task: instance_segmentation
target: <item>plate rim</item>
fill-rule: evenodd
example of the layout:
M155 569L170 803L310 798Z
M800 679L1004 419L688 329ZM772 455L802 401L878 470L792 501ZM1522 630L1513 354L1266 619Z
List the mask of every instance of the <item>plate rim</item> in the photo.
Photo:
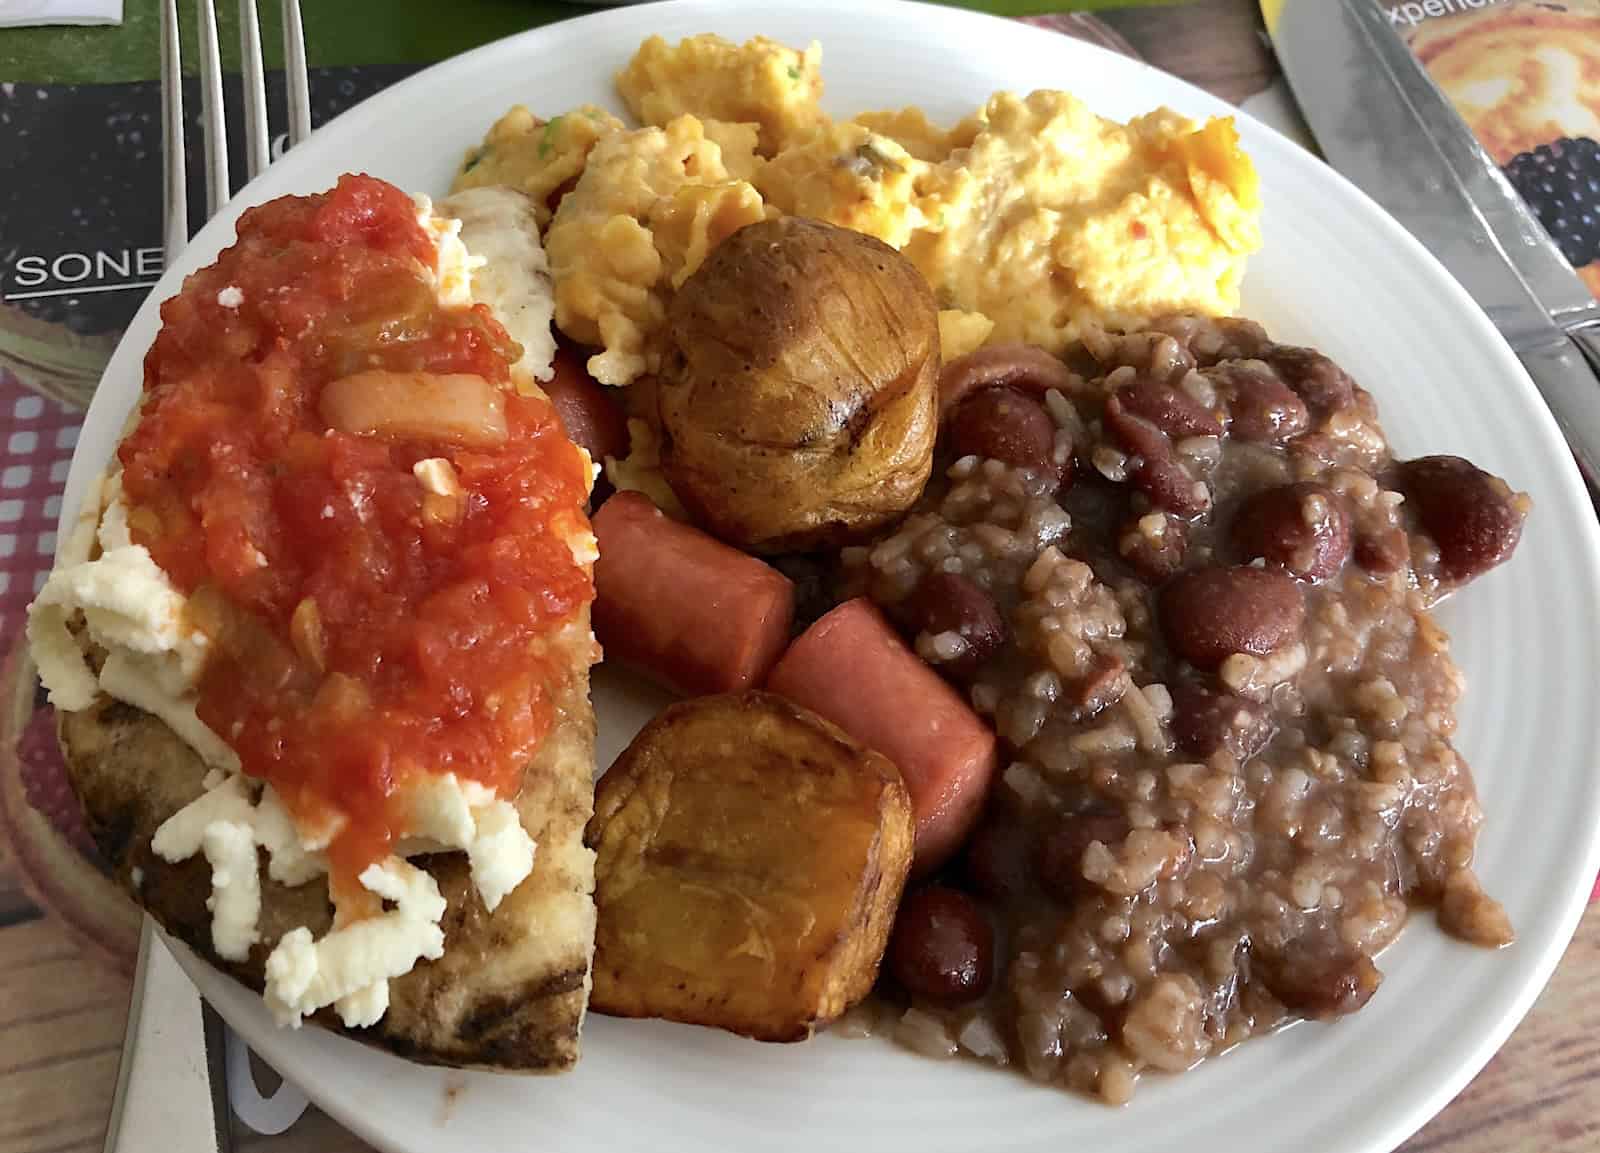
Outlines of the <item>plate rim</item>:
M1587 502L1586 489L1551 413L1506 341L1451 273L1386 211L1341 174L1249 114L1152 65L1054 31L996 16L911 0L872 0L871 8L903 11L908 20L934 21L943 33L958 25L1001 25L1024 37L1049 38L1064 55L1101 53L1181 90L1190 105L1235 116L1254 154L1265 148L1292 167L1301 166L1360 207L1365 220L1452 301L1452 319L1474 330L1477 344L1493 349L1499 371L1536 427L1537 438L1559 455L1553 467L1564 496ZM1357 1123L1336 1143L1346 1153L1393 1149L1429 1121L1479 1073L1517 1027L1545 987L1568 946L1588 903L1588 884L1567 894L1554 932L1531 964L1516 995L1493 1023L1482 1030L1475 1046L1432 1077L1432 1089L1390 1109L1392 1116L1361 1134ZM547 40L554 43L616 26L636 28L636 36L649 35L650 18L656 13L704 13L708 18L744 7L738 0L664 0L585 14L520 32L437 62L379 92L316 130L311 140L357 133L363 124L414 104L412 92L436 90L443 78L502 56L532 61ZM315 157L298 164L293 150L238 192L222 212L210 219L158 281L128 327L130 334L180 286L182 278L222 246L242 210L260 201L262 188L323 167ZM342 1100L310 1085L306 1093L334 1119L374 1146L386 1147L386 1136ZM85 452L75 450L62 503L58 542L64 542L87 479L104 461L85 462ZM1600 523L1589 517L1574 527L1592 595L1600 597ZM175 942L173 951L204 993L207 985L255 996ZM1600 869L1600 793L1591 788L1583 873L1592 878ZM847 13L863 6L849 0L785 0L772 6ZM118 344L106 372L144 354L125 336ZM108 393L98 393L84 421L111 405ZM1590 737L1600 739L1599 715L1590 721ZM137 387L126 402L137 404ZM237 1029L235 1014L224 1014Z

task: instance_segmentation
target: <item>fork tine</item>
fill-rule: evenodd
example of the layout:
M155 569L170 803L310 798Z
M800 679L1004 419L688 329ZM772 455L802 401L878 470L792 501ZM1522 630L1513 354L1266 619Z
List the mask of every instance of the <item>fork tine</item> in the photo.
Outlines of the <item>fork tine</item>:
M270 164L270 146L265 83L259 21L256 0L239 0L239 14L246 145L247 174L252 179Z
M288 142L292 146L305 139L311 132L310 103L303 24L299 0L283 0L283 24L285 71L289 108L289 125Z
M162 140L164 165L163 184L164 238L166 262L169 266L188 241L187 214L187 193L183 121L182 72L176 0L163 0L161 29L162 81Z
M195 0L200 24L199 37L202 115L204 120L203 149L206 168L207 218L214 216L231 196L228 171L226 117L214 0Z

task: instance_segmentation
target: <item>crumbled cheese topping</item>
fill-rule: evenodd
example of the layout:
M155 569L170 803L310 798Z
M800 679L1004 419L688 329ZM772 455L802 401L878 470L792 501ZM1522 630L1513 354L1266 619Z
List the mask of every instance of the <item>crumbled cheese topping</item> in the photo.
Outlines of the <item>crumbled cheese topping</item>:
M266 785L255 808L253 829L257 843L268 851L268 876L277 883L292 887L305 883L324 874L328 870L324 851L346 822L341 816L319 828L308 829L298 825L271 786Z
M217 292L216 301L219 306L236 311L243 302L244 298L242 291L237 286L229 285Z
M457 474L452 464L445 458L427 458L415 462L412 472L425 491L443 497L459 497L463 491Z
M486 306L522 349L522 355L512 367L512 378L520 391L531 392L533 381L549 381L554 377L555 338L552 325L555 311L554 290L548 259L541 242L536 215L528 197L515 189L487 185L455 193L439 204L437 209L459 223L460 238L477 259L469 285L472 300Z
M285 806L270 785L263 787L258 800L251 800L252 783L248 777L236 773L208 775L205 792L166 820L157 829L152 840L152 851L172 864L189 858L201 849L207 827L220 822L243 826L251 832L252 841L268 851L268 877L281 884L295 887L327 872L327 860L320 850L326 846L302 838Z
M436 263L432 271L439 301L445 308L465 308L474 303L471 288L474 271L486 265L485 257L470 254L460 238L462 225L460 220L434 215L432 200L423 194L413 197L417 210L417 222L434 246L436 253Z
M127 508L122 489L122 480L120 471L105 477L101 491L103 507L95 537L97 543L102 553L133 546L127 518Z
M212 945L220 957L242 961L259 938L258 923L261 901L256 845L263 845L269 851L269 877L287 884L299 884L326 870L326 860L312 861L292 835L285 845L280 831L293 825L270 788L265 789L260 805L251 800L248 780L237 773L219 779L208 773L207 791L162 823L152 838L152 852L174 864L203 852L212 870L212 892L206 906L212 911Z
M347 1027L363 1027L376 1023L388 1006L388 980L409 972L420 958L436 959L443 954L444 935L439 923L447 906L430 874L392 856L360 873L362 887L394 904L394 909L337 927L317 941L303 925L285 934L266 961L266 1002L279 1023L297 1028L303 1018L332 1003Z
M202 837L202 850L212 870L212 893L206 904L212 915L212 941L218 955L228 960L243 961L259 938L258 922L261 905L261 895L255 839L249 825L217 820L206 827Z
M362 873L363 886L393 902L401 899L390 893L404 891L414 898L412 912L396 917L400 910L338 927L316 942L304 926L284 935L268 958L269 998L281 1022L293 1024L327 1004L335 1004L347 1026L375 1024L388 1005L387 980L408 973L419 957L437 958L442 950L442 930L437 928L445 905L432 879L423 872L440 912L419 916L434 906L420 897L411 867L401 857L447 850L465 850L474 885L490 913L531 873L536 848L515 807L478 782L443 774L425 776L412 787L406 837L396 855ZM320 845L304 836L271 786L263 786L258 800L252 800L253 783L241 774L210 773L205 792L157 828L151 849L173 864L203 852L212 868L212 945L220 957L242 961L259 938L260 888L256 847L268 850L267 876L281 884L295 887L327 872L327 860ZM277 994L271 991L271 972L279 972Z
M412 786L406 838L400 849L404 855L443 849L466 850L473 882L486 909L493 913L502 899L531 873L536 845L523 827L516 808L479 783L450 773L429 775Z
M235 769L239 763L233 751L195 716L195 691L209 639L185 621L186 600L144 547L131 541L119 474L114 474L91 493L58 564L28 610L27 636L52 705L71 712L89 707L100 691L160 717L210 764ZM89 665L82 641L68 626L81 612L86 639L108 653L98 677ZM96 559L88 559L97 540L102 552ZM87 529L97 520L98 530Z
M474 837L466 847L473 882L487 910L494 911L504 897L514 890L531 873L536 845L525 831L516 808L504 800L497 800L478 810Z
M186 680L198 666L201 648L181 625L184 598L174 590L145 548L133 545L104 553L96 560L53 571L29 611L28 632L52 703L69 711L88 707L98 690L94 676L67 622L81 611L90 640L112 651L119 647L147 655L169 654L176 658L176 673Z
M184 676L180 662L169 657L151 656L117 648L109 651L100 670L97 687L108 695L158 717L208 764L235 770L240 767L235 751L201 720L196 711L197 697L193 691L193 682Z
M53 572L33 604L30 619L41 626L57 626L65 632L68 614L81 611L92 641L109 649L120 647L144 654L171 653L179 658L181 673L183 664L197 665L198 647L182 628L183 597L174 590L148 552L138 545L104 552L99 559ZM64 708L85 707L87 701L76 704L64 703ZM79 652L79 663L88 668Z
M597 539L591 531L579 531L568 535L567 544L575 562L580 565L592 565L600 556Z

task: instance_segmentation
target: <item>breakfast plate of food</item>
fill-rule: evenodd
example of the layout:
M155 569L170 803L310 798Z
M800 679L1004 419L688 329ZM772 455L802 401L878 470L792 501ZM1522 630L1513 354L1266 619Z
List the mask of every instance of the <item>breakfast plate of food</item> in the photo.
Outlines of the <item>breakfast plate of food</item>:
M130 327L95 398L69 477L57 564L29 613L29 637L88 824L111 871L163 927L202 992L257 1051L337 1119L383 1150L720 1147L1047 1148L1088 1140L1128 1150L1388 1150L1459 1091L1525 1013L1569 941L1600 860L1600 722L1583 695L1600 677L1600 532L1555 424L1502 339L1439 265L1376 206L1300 148L1193 88L1133 61L1029 27L927 5L685 0L554 24L441 64L339 117L262 176L197 236Z

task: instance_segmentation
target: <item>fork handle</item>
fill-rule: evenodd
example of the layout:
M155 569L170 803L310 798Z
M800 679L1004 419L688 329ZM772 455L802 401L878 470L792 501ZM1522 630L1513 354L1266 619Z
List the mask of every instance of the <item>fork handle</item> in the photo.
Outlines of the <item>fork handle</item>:
M208 1063L206 1029L200 996L156 933L148 915L143 923L126 1035L103 1153L146 1153L157 1148L168 1153L227 1153L231 1136L219 1127L218 1118L227 1117L225 1087L212 1077Z

